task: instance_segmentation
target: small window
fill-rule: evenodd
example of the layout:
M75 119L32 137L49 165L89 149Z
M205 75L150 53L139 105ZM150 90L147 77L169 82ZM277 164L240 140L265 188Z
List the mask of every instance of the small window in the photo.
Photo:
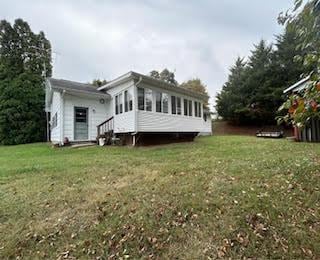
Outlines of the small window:
M171 96L171 108L172 114L176 114L177 113L176 108L176 97L175 96Z
M163 110L162 108L163 113L168 113L168 107L169 95L165 93L163 93L162 96L162 102Z
M115 111L116 115L119 114L119 99L118 95L116 96L115 97Z
M156 92L156 112L162 112L162 93L158 92Z
M119 103L119 112L120 114L123 113L123 106L122 93L120 93L119 96L119 101L118 99Z
M179 97L176 98L177 108L177 114L180 115L181 115L181 111L182 113L181 108L181 98Z
M148 89L145 89L145 97L146 111L152 111L152 90Z
M188 100L186 99L184 99L184 115L187 116L188 116Z
M198 102L195 101L194 103L195 111L195 116L198 117Z
M189 105L189 110L188 113L189 111L188 115L190 116L193 116L193 110L192 101L190 100L188 101Z
M143 88L138 88L138 109L140 110L144 110L145 106L144 108L145 97L145 93Z
M125 110L125 112L132 111L133 107L133 96L130 90L126 90L124 93Z
M201 118L202 113L201 108L201 104L202 103L198 102L198 109L199 117Z
M55 128L56 126L57 128L57 113L55 113L51 120L51 129Z

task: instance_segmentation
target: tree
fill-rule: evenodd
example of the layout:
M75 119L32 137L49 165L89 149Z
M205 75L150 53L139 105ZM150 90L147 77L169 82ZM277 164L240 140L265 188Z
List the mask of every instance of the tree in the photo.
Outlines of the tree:
M160 73L158 71L154 70L150 72L150 76L156 79L160 79Z
M320 0L315 0L311 1L295 0L295 6L292 12L287 12L285 16L279 16L279 22L295 29L300 37L300 42L297 47L301 53L296 56L296 60L301 61L305 69L312 77L304 90L300 93L291 95L278 110L284 112L285 111L286 115L279 117L278 122L280 123L284 121L300 128L306 127L313 118L320 118L320 32Z
M49 42L45 37L44 33L34 34L27 23L21 19L16 19L12 27L10 23L4 20L0 22L0 143L5 144L14 144L43 141L45 136L46 120L44 109L44 81L45 77L51 76L52 71L51 60L51 47Z
M159 73L158 71L154 70L149 73L150 76L159 80L161 80L165 82L169 83L176 86L178 85L178 83L175 79L175 73L170 71L166 68Z
M100 80L101 79L94 79L91 84L96 87L100 87L108 83L108 81L104 79Z
M230 73L228 77L228 81L224 84L221 92L217 94L216 99L216 105L215 107L219 116L223 117L225 120L239 123L240 119L236 112L244 108L246 103L245 100L245 94L243 90L244 88L247 75L247 70L246 63L243 58L238 57L234 65L230 69Z
M207 90L207 86L198 78L193 78L195 79L192 79L182 83L180 86L181 87L191 90L204 95L207 96L206 101L204 105L208 108L209 95Z

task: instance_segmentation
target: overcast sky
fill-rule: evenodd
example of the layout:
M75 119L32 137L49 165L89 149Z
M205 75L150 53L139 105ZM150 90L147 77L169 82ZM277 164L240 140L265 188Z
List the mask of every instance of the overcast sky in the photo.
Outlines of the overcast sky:
M15 18L22 18L27 21L35 32L43 30L53 46L54 55L54 77L68 79L83 82L88 82L95 78L103 78L110 80L131 70L146 74L155 69L160 70L164 68L174 71L179 82L195 77L200 77L208 87L210 95L214 97L227 79L228 70L238 56L247 56L255 43L262 39L273 41L275 34L282 32L282 27L277 24L277 15L293 6L293 0L189 0L143 0L139 1L127 0L97 0L87 1L75 0L63 1L58 0L52 1L33 0L26 1L0 0L0 19L6 19L13 22Z

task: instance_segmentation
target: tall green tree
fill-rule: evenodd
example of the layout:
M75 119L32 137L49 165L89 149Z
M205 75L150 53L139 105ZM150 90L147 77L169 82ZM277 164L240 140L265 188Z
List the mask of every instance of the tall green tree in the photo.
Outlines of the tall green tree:
M51 47L43 32L37 34L33 33L28 23L20 19L16 19L13 25L3 19L0 23L0 144L16 144L43 141L45 137L46 122L44 110L44 78L51 76L52 71L51 58Z
M230 69L230 73L228 77L228 81L224 84L221 92L217 94L216 99L216 110L219 116L223 117L226 121L239 122L237 111L241 110L245 106L246 102L244 89L247 76L247 70L246 63L243 58L238 57L234 65Z

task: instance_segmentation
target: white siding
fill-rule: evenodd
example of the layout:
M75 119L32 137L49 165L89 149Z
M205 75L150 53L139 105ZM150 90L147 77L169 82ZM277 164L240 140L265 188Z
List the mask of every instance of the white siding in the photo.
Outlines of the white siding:
M134 81L130 81L118 86L109 90L108 89L108 94L110 94L112 98L110 104L110 110L114 116L114 132L117 133L124 133L135 132L135 100L134 85ZM128 112L124 112L124 90L128 90L132 91L133 95L133 110ZM120 93L122 93L123 102L123 113L121 114L116 115L115 112L115 96L119 94Z
M143 84L142 84L137 87L149 88L156 91L169 94L169 109L168 113L162 113L156 112L155 103L155 95L153 95L153 105L152 112L144 111L137 111L138 123L137 121L138 127L137 131L140 132L211 132L211 125L204 121L203 116L203 110L202 101L198 99L176 93L173 91L165 91L155 87ZM181 115L175 115L171 114L171 96L181 97ZM193 105L193 116L184 116L184 99L191 100ZM201 117L195 117L194 101L201 102Z
M161 113L142 111L138 111L138 131L141 132L202 132L204 125L204 120L201 118L191 117L180 115L174 115Z
M109 105L110 101L105 101L105 104L101 104L100 101L101 98L88 97L84 96L65 94L64 97L64 137L67 137L70 141L74 141L74 107L83 107L88 108L88 130L89 140L95 140L97 136L97 125L109 118L111 115L110 110L108 110Z
M200 132L200 135L211 135L212 133L212 121L211 117L208 116L207 121L204 121L203 119L202 128Z
M61 118L61 109L60 111L61 105L61 93L54 91L52 97L51 109L50 120L51 124L50 125L52 124L52 120L55 114L57 113L57 126L52 129L51 130L51 141L55 143L61 142L60 141L61 122L60 120Z

